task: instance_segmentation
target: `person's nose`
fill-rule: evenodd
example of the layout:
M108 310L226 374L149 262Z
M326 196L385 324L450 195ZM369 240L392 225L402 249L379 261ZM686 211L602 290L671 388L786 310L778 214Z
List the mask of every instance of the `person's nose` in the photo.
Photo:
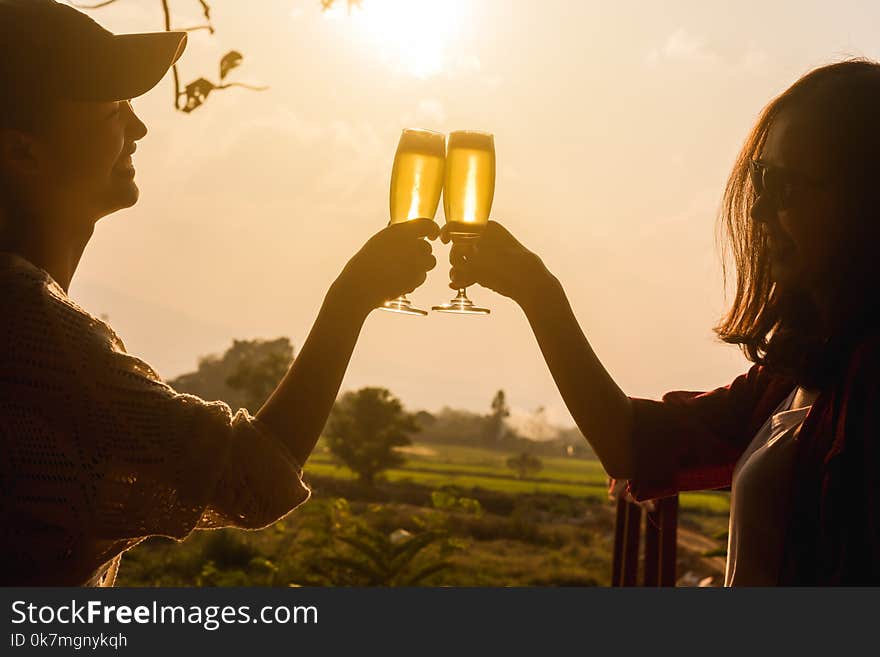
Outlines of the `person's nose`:
M127 135L131 141L136 141L141 139L149 132L146 126L141 120L134 111L130 101L125 101L123 110L126 114L127 123L126 128Z

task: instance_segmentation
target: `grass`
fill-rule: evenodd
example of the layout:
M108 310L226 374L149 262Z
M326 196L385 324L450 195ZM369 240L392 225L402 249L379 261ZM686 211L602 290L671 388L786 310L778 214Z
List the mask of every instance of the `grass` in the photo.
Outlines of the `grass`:
M464 491L479 489L511 494L557 494L597 501L607 500L607 475L598 461L563 457L541 459L545 467L533 478L524 480L517 478L514 472L505 465L510 454L475 447L420 444L416 443L414 453L409 453L404 466L386 472L383 477L389 482L407 482L430 487L454 486ZM708 491L682 494L680 499L681 511L701 514L726 514L730 511L728 493ZM331 454L319 445L305 468L305 473L338 479L352 479L356 476L347 467L337 464Z
M407 462L403 469L413 471L426 471L446 473L478 475L506 478L515 478L515 474L506 466L506 461L512 454L477 448L452 445L448 446L417 444L413 446L421 453L406 454ZM606 486L607 476L597 460L561 458L542 458L543 468L534 479ZM322 450L310 458L309 465L328 465L336 463L331 454Z
M255 532L227 529L211 532L194 532L183 544L154 537L125 554L118 585L219 586L309 584L315 572L326 573L326 556L339 547L327 534L368 518L372 527L386 534L401 528L416 534L437 522L456 548L446 556L450 566L435 575L427 584L463 586L525 586L608 585L610 576L615 507L607 497L607 477L596 459L542 458L544 468L532 479L520 479L505 465L510 454L475 447L417 444L407 451L405 465L387 472L377 487L363 487L348 468L337 464L321 444L305 467L305 478L316 490L311 501L271 527ZM722 553L729 509L728 495L719 491L682 494L680 525L717 540L712 553ZM480 502L480 514L454 508L435 509L432 503L432 490L455 487L454 497L472 497ZM678 571L710 574L701 554L679 551ZM328 512L339 500L350 506L350 513L329 523Z
M539 513L533 506L534 500L519 499L512 514L445 512L398 502L350 502L352 515L346 521L373 516L373 527L385 534L399 527L418 534L421 520L443 518L442 524L456 547L444 557L450 565L425 583L433 585L470 586L607 586L610 580L612 523L610 509L580 501L568 509ZM334 549L333 543L321 539L314 521L333 502L333 498L318 498L271 527L256 533L231 529L195 533L182 543L159 538L147 541L125 554L118 582L119 586L221 586L309 584L309 570L327 568L323 557ZM386 493L404 488L386 485Z

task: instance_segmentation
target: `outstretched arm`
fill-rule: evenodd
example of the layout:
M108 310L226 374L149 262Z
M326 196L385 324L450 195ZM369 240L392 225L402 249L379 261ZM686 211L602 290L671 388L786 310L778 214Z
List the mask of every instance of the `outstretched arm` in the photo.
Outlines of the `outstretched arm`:
M627 479L632 476L631 434L632 428L632 415L629 397L624 394L596 356L576 319L561 284L548 273L542 284L544 290L539 301L524 301L522 305L552 376L573 418L598 455L608 473L616 478Z
M289 371L256 416L286 443L299 464L304 464L316 444L333 404L364 321L369 312L387 300L413 290L424 282L426 273L436 265L429 243L423 237L436 238L438 231L436 224L427 218L390 226L376 234L351 260L331 287L307 339Z
M629 398L622 392L595 354L575 317L561 284L547 269L538 256L529 251L498 223L490 222L475 246L464 244L454 245L450 257L452 266L450 287L455 289L477 283L515 300L525 312L553 378L572 416L610 475L623 479L632 476L632 412Z

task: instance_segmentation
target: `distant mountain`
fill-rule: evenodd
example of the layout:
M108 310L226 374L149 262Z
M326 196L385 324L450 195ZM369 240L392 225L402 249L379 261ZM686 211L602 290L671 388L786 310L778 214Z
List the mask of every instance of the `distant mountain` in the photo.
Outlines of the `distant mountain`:
M240 332L229 326L203 320L169 305L158 302L87 279L76 279L72 285L71 298L95 316L104 316L125 343L127 351L147 361L166 379L194 369L199 356L226 351L235 336L241 337Z

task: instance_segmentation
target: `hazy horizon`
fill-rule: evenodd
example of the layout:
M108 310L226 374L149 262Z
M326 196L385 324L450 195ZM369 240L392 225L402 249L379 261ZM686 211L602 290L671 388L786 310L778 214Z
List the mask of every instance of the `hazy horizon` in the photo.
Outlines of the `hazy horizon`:
M749 366L737 348L718 343L711 330L725 309L715 232L716 209L734 157L761 108L808 69L849 56L880 57L880 6L868 2L800 3L789 8L752 1L719 8L696 0L658 4L435 0L364 0L364 10L322 15L319 0L267 0L258 4L213 0L214 36L194 31L181 65L182 83L203 76L216 79L217 61L226 50L239 49L246 58L232 79L271 86L267 92L219 91L191 115L174 112L169 79L133 105L150 129L134 157L142 199L136 207L101 220L71 288L71 296L96 315L107 314L131 352L150 362L167 379L195 369L198 357L227 349L233 339L289 337L298 351L330 283L360 245L387 222L390 167L402 128L487 130L495 134L498 173L492 217L502 222L560 278L594 348L625 393L655 398L670 389L709 389L725 384ZM520 417L543 405L553 423L571 423L522 313L508 300L475 286L470 298L492 310L490 317L404 317L376 311L368 318L342 390L377 384L389 388L409 408L434 410L449 406L484 412L499 388ZM159 0L123 0L88 14L116 32L161 30L162 18ZM435 242L438 266L411 299L424 308L449 299L447 247ZM198 2L171 2L177 26L200 23Z

